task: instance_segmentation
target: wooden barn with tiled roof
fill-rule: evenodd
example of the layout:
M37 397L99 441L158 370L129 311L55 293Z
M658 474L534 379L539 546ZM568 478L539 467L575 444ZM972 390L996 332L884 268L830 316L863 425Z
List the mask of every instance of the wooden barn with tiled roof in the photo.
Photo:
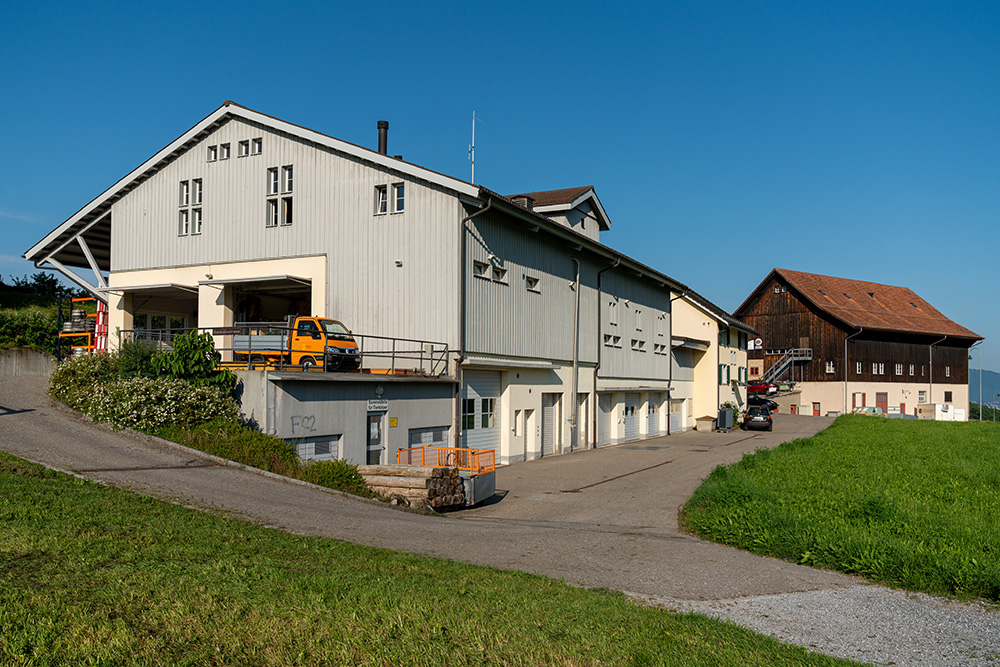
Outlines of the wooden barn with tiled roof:
M774 268L733 314L759 333L760 345L749 351L750 379L793 382L800 395L795 411L816 414L845 411L864 406L879 406L888 415L916 414L917 404L944 403L968 409L968 348L982 337L948 318L908 288Z

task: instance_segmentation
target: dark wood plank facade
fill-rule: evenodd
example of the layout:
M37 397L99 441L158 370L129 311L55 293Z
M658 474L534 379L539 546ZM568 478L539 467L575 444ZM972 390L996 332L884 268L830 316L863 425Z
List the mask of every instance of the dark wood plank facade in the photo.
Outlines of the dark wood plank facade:
M847 379L852 382L881 382L955 384L968 384L968 349L974 340L904 332L866 331L852 328L819 309L779 276L773 275L734 315L759 333L763 348L747 352L749 360L762 359L765 371L778 361L786 350L794 348L812 348L813 361L795 363L781 378L804 382L845 382L845 340L847 340L846 361Z

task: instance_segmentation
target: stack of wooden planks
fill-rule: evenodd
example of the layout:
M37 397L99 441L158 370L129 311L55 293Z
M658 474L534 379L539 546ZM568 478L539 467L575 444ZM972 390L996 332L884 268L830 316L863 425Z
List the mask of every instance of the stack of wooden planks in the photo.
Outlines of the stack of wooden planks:
M441 508L465 504L464 486L457 467L429 467L406 465L360 465L358 470L373 491L395 503L420 508Z

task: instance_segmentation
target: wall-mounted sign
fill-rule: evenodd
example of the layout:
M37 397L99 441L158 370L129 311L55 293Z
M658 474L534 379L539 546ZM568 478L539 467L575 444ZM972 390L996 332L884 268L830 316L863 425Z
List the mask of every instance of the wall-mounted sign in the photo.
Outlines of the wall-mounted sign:
M754 339L753 344L753 349L757 350L762 349L762 339L758 337L758 338Z
M394 417L393 417L389 419L389 424L390 428L394 428L397 427L398 420Z
M240 328L236 327L216 327L212 329L213 335L239 335L241 332Z
M389 407L388 400L384 399L369 399L367 403L367 409L369 412L378 411L387 411Z

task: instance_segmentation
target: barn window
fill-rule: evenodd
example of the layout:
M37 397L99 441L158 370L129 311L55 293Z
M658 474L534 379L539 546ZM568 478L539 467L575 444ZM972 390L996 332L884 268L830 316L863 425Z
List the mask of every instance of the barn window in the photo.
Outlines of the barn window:
M826 364L826 373L834 373L835 371L835 362L833 361L827 361Z

